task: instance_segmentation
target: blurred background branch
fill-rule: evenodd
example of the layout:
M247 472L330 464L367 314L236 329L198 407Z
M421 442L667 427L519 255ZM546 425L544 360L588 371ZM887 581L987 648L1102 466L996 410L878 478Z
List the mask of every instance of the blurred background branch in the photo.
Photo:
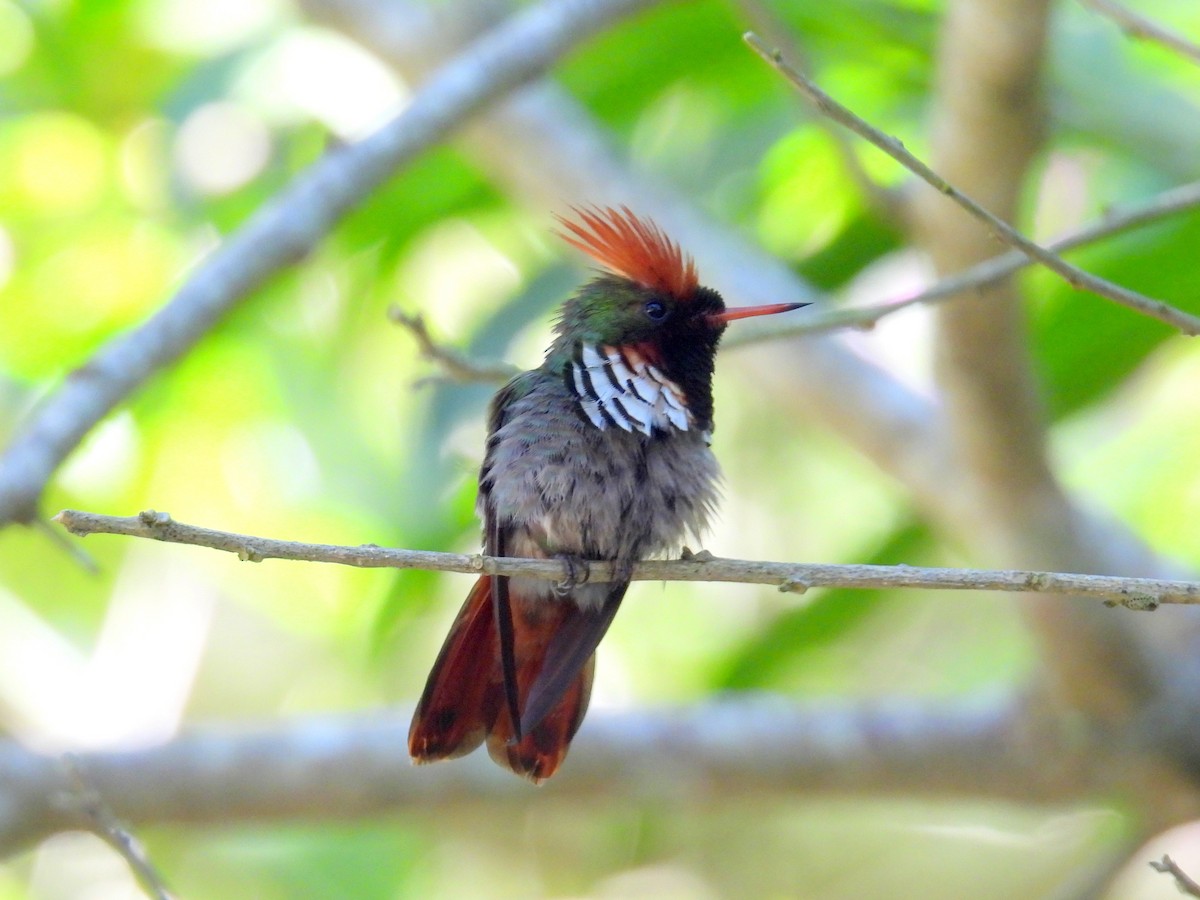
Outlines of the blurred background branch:
M142 889L155 900L172 900L172 896L156 868L149 858L143 845L115 815L99 792L89 784L74 756L68 754L60 760L67 784L50 789L46 797L54 796L60 808L71 807L88 822L92 831L101 837L126 860ZM23 826L13 823L18 828Z
M1200 63L1200 45L1180 34L1167 28L1113 0L1079 0L1083 5L1100 15L1109 18L1129 36L1157 43L1187 58L1196 63Z
M898 699L867 702L796 704L775 697L700 704L687 708L595 713L588 718L571 753L571 766L540 791L496 769L481 755L447 764L414 767L405 751L410 716L381 710L368 714L303 718L255 727L194 729L161 746L136 751L77 754L73 763L120 817L136 825L229 823L241 820L331 819L448 808L464 813L536 808L548 796L579 804L635 797L642 802L686 796L688 805L749 799L786 791L986 797L1045 804L1073 800L1102 786L1091 779L1099 768L1084 763L1057 722L1032 715L1015 698L993 694L951 702L921 703ZM8 743L0 749L0 827L0 853L8 854L55 831L80 826L79 809L54 802L62 790L63 768L53 760Z
M1175 880L1178 890L1187 896L1200 897L1200 883L1191 878L1169 855L1164 855L1160 861L1152 861L1149 865L1158 872L1171 875Z

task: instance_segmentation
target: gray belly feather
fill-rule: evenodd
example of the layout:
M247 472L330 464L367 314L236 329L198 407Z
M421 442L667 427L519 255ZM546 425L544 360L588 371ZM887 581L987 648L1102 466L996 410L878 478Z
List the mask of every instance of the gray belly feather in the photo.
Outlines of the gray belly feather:
M503 529L510 535L507 553L519 556L571 555L585 558L630 561L677 550L688 536L700 536L717 501L718 465L702 434L698 430L659 432L650 435L613 428L601 430L575 413L572 399L560 381L547 379L507 408L504 423L494 435L488 467L491 502ZM540 594L550 590L547 582L520 585ZM589 602L588 591L576 590L576 601Z

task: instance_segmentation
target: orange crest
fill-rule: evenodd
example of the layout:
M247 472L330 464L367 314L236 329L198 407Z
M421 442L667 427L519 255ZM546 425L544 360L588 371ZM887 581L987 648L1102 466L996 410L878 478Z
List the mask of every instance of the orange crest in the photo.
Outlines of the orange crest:
M557 217L567 232L558 232L563 239L614 272L625 276L645 287L661 291L679 299L689 298L699 284L694 262L651 221L639 219L627 206L619 209L574 209L583 224Z

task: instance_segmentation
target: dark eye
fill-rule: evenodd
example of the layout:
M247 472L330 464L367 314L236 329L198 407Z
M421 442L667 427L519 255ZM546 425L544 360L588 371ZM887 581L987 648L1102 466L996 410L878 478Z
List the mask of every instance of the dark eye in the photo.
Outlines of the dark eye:
M667 317L667 308L663 303L655 300L651 300L645 304L644 311L648 318L655 322L661 322Z

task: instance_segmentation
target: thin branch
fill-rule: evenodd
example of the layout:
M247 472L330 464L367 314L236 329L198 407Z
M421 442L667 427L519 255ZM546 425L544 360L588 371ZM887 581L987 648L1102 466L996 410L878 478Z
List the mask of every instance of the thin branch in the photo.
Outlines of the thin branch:
M873 305L850 308L829 308L834 303L817 301L817 308L827 310L798 317L792 322L758 330L733 332L722 342L725 349L798 336L825 333L847 328L869 329L888 316L913 306L938 303L971 291L981 291L1034 264L1035 260L1018 250L1012 250L942 279L913 295ZM1190 210L1200 207L1200 182L1190 182L1164 191L1146 200L1111 210L1100 219L1047 244L1048 249L1058 253L1074 250ZM440 365L449 379L464 382L503 382L517 373L517 367L500 363L476 362L453 347L436 341L429 333L421 315L409 316L394 306L388 316L412 333L425 356Z
M945 180L907 150L899 140L874 128L820 89L812 81L785 62L779 51L769 47L751 32L745 35L746 42L790 82L823 113L861 136L988 226L998 238L1053 271L1077 289L1086 290L1169 324L1190 336L1200 334L1200 319L1159 300L1148 297L1082 270L1026 237Z
M1195 880L1182 870L1180 866L1168 855L1164 855L1160 861L1150 861L1149 866L1158 872L1169 874L1173 877L1180 892L1189 896L1200 898L1200 883Z
M773 339L826 332L843 328L870 329L885 317L915 305L937 303L970 291L981 291L1034 264L1034 260L1020 251L1012 250L941 279L912 296L863 307L837 309L808 316L799 321L780 325L773 330L761 330L742 338L739 333L732 333L722 344L726 348ZM1101 219L1049 243L1047 249L1059 253L1079 248L1200 206L1200 182L1190 182L1167 190L1144 201L1111 211Z
M404 810L411 816L444 815L485 807L492 817L502 808L544 803L548 794L575 802L694 803L735 798L742 802L794 792L880 796L992 797L1027 803L1071 802L1101 789L1102 768L1094 757L1083 763L1089 746L1065 733L1060 718L1038 712L1011 695L993 693L951 700L890 699L797 703L776 697L742 696L684 707L616 712L598 708L584 723L562 772L539 791L499 769L481 753L451 763L414 767L405 751L410 711L379 710L366 714L311 717L254 726L195 728L159 746L135 750L78 753L76 763L124 820L138 825L358 818ZM54 800L63 788L63 773L56 760L0 740L0 858L58 831L81 827L79 813Z
M91 824L93 831L101 837L126 860L143 890L156 900L172 900L173 896L167 888L163 879L149 858L141 842L121 823L100 792L87 779L75 754L66 754L63 758L63 764L68 776L68 782L72 789L71 801Z
M188 352L220 319L270 277L307 255L337 222L389 176L482 107L544 71L571 48L619 18L651 4L654 0L550 0L522 11L439 68L400 115L360 142L331 152L260 209L198 268L176 295L145 324L110 341L41 405L0 458L0 524L33 518L38 500L54 471L94 425L150 377Z
M1139 14L1112 0L1080 0L1081 4L1116 23L1121 30L1132 37L1152 41L1180 54L1194 62L1200 63L1200 45L1181 35Z
M877 214L899 227L906 228L910 225L910 213L907 194L901 189L890 187L875 180L862 163L853 144L846 134L832 122L818 116L818 125L828 134L849 177ZM762 0L734 0L755 31L760 32L777 47L788 45L800 68L808 70L812 68L784 21Z
M678 560L650 560L639 563L633 572L633 580L730 582L774 585L785 591L802 593L811 588L832 587L863 589L906 588L936 590L975 590L1084 596L1136 610L1153 610L1163 604L1200 604L1200 582L1066 573L1007 570L979 570L899 566L812 564L724 559L690 553ZM105 533L199 546L235 553L244 561L276 559L331 563L367 568L411 568L436 571L562 579L565 571L558 560L495 557L378 547L374 545L347 546L293 542L201 528L176 521L166 513L149 510L132 517L118 517L65 509L54 518L75 535ZM604 583L611 578L611 564L601 561L589 563L589 579Z
M414 337L424 357L438 364L449 379L461 382L501 382L509 379L520 372L518 367L503 362L485 363L476 362L452 347L439 343L430 335L424 318L420 313L410 315L394 304L387 312L390 320L406 329Z

